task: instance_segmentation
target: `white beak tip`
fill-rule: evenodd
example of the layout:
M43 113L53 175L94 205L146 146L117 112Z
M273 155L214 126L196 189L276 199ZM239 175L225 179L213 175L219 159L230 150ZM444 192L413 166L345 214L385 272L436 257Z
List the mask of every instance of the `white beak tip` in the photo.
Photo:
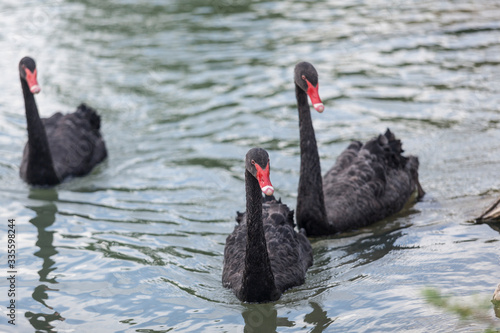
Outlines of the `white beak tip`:
M324 107L323 103L315 103L317 104L313 104L313 106L317 112L322 113L324 111Z
M30 89L31 93L36 94L40 92L41 91L41 87L40 89L39 85L34 85L30 87Z
M266 195L269 196L273 195L274 191L273 187L268 185L262 188L262 192Z

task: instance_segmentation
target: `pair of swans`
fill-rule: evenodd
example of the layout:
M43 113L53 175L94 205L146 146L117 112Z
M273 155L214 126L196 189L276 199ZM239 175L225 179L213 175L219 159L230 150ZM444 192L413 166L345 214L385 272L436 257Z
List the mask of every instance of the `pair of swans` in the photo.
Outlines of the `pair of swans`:
M357 141L351 143L338 158L334 166L322 178L318 150L308 102L308 95L316 111L323 112L324 108L318 93L318 75L311 63L301 62L295 66L294 80L299 116L301 160L296 215L299 232L294 231L293 212L284 204L274 199L269 176L269 158L265 149L253 148L247 153L245 162L246 212L242 214L238 213L237 224L232 234L228 236L224 252L223 285L232 289L240 300L250 302L276 301L286 289L304 283L306 271L313 263L312 247L306 237L328 235L368 225L400 211L413 193L417 190L419 199L425 194L418 180L418 158L414 156L403 157L401 143L390 130L363 144ZM267 196L263 200L261 191Z
M240 301L261 302L277 300L286 289L302 284L307 270L313 263L312 248L306 236L328 235L367 225L399 211L416 189L420 198L424 193L418 181L418 159L412 156L406 157L402 156L401 142L389 131L365 143L353 142L338 158L336 163L322 179L318 151L307 98L309 97L317 112L325 110L318 93L318 76L314 67L305 61L296 65L294 79L299 115L301 160L296 217L300 232L294 231L293 211L273 197L274 190L270 181L270 168L268 152L259 148L251 149L247 154L245 162L246 212L237 216L238 223L232 234L228 236L224 253L223 286L233 289ZM57 113L49 118L41 119L33 95L40 92L35 61L27 56L20 61L19 70L25 104L28 132L28 142L25 147L20 170L21 177L29 184L47 186L56 185L68 177L86 175L108 155L100 130L100 118L94 109L81 103L76 112L64 115ZM261 191L267 196L263 200Z

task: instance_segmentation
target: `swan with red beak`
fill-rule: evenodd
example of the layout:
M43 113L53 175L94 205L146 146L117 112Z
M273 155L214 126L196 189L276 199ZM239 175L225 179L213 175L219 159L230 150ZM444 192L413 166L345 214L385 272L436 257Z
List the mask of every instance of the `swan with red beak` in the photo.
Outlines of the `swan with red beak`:
M313 264L312 247L303 232L296 232L294 228L293 213L287 206L273 196L274 190L270 180L270 162L268 153L262 148L253 148L248 151L245 160L245 175L246 209L245 213L238 213L236 219L238 223L232 233L227 237L224 252L224 259L222 281L224 286L233 290L238 299L245 302L266 302L278 300L282 293L289 288L304 283L306 271ZM266 195L263 199L262 192Z
M322 177L320 161L308 98L317 112L324 112L324 106L319 96L318 74L313 65L307 62L300 62L294 68L294 81L299 119L300 151L301 161L296 210L296 219L298 227L305 230L308 236L322 236L359 228L374 223L400 211L411 197L413 192L417 191L417 198L421 198L425 193L420 185L418 177L418 158L414 156L403 156L402 144L388 128L385 133L370 140L364 144L358 141L351 142L338 158L336 164Z
M34 71L32 71L24 65L23 64L22 67L25 72L25 79L27 83L32 94L36 94L40 92L42 90L41 89L37 81L37 70L35 67Z
M319 96L319 92L318 91L319 87L319 83L316 83L316 85L314 85L309 81L307 79L305 75L302 75L302 79L306 81L307 85L307 93L310 99L313 106L317 112L322 113L324 110L324 106Z
M271 183L270 178L270 165L269 160L264 168L261 167L258 163L253 160L252 159L252 164L254 165L257 172L256 177L258 181L262 191L265 195L269 196L273 195L274 191L274 189Z
M58 112L47 118L40 118L35 97L41 90L37 80L37 67L34 59L30 57L24 57L20 60L18 68L24 100L27 125L28 141L24 150L20 168L20 175L28 184L36 186L55 186L67 178L86 175L99 163L106 158L107 152L104 141L100 132L100 116L95 110L83 103L78 106L75 112L66 114Z

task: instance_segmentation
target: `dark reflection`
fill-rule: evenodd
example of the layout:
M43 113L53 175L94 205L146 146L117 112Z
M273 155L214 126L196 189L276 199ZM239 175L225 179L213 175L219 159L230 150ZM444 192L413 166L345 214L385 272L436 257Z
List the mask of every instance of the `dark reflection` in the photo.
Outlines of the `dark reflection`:
M494 230L498 232L500 232L500 220L484 220L476 219L474 222L477 224L486 224L492 228Z
M497 230L495 231L500 232L500 221L494 221L490 222L484 222L487 224L494 230Z
M37 216L29 221L37 228L38 238L36 245L41 249L33 254L43 260L42 269L38 271L41 282L57 283L54 278L48 278L49 274L57 268L52 266L56 263L50 258L58 253L52 244L54 231L47 231L46 228L51 226L55 220L55 215L57 211L55 204L51 202L48 202L42 206L32 207L28 207L37 213Z
M344 248L347 256L354 256L356 262L355 267L377 261L384 257L393 250L400 248L394 245L396 241L403 236L403 230L391 230L391 231L378 235L372 235L358 240L354 243Z
M314 302L310 302L310 304L313 309L311 313L305 315L304 321L313 325L314 325L314 329L308 332L315 333L319 333L324 331L329 325L335 321L335 319L332 319L327 316L327 312L322 309L320 305Z
M259 332L277 332L277 327L293 327L297 324L285 317L278 317L274 304L267 303L265 304L245 304L245 310L241 313L245 322L244 332L246 333ZM319 333L325 331L334 320L327 316L327 312L322 309L320 305L314 302L310 302L313 311L305 315L304 321L312 325L313 329L307 331L310 332Z
M342 256L335 258L336 266L344 266L351 263L355 267L371 263L381 259L392 251L402 249L402 247L395 244L398 239L404 236L403 230L410 227L410 224L404 224L388 221L379 223L374 226L370 227L370 234L365 237L361 237L346 245L343 245L336 248L344 252ZM332 248L327 246L321 247L316 250L314 267L324 268L329 266L332 259L329 254ZM339 238L351 237L363 231L356 231L349 234L343 234L338 237L331 238L331 242L335 242ZM366 232L366 228L362 230Z
M316 246L314 256L314 264L308 272L309 278L313 279L316 286L315 291L315 295L319 295L335 286L342 284L346 281L336 275L340 272L346 272L356 267L363 266L382 259L392 251L396 251L405 249L404 245L396 245L397 240L404 236L404 230L412 225L403 223L391 219L361 230L341 235L328 239L324 242L325 246ZM354 281L364 276L363 273L353 276L349 276L348 281ZM312 308L317 310L317 304L311 303ZM318 325L328 322L318 320ZM313 314L312 318L316 318L317 314ZM340 246L337 244L341 238ZM365 236L359 236L370 232ZM334 256L331 252L335 252Z
M277 311L274 306L274 304L267 303L263 304L245 304L246 309L242 313L243 318L245 322L245 326L244 331L246 333L259 332L257 333L266 332L276 332L278 326L285 327L293 327L295 324L287 319L282 317L278 318L277 315Z
M56 269L55 261L50 258L58 253L56 249L53 245L53 237L54 231L45 230L54 223L57 210L57 206L53 203L58 199L58 195L55 189L31 189L29 199L39 200L45 203L40 206L30 206L29 208L36 212L37 215L29 221L37 228L38 238L36 245L41 249L33 254L42 259L42 267L38 272L40 277L39 281L49 284L57 284L55 277L49 279L49 275ZM31 324L37 331L52 332L54 327L49 323L55 320L63 321L64 319L57 311L52 314L40 313L34 313L28 311L25 315ZM49 298L47 291L58 291L58 289L49 288L46 284L41 284L34 289L34 291L32 295L33 299L42 304L47 308L53 310L51 306L46 303Z
M25 316L31 324L36 330L36 332L44 332L53 333L58 332L53 330L54 326L50 325L50 322L57 320L64 321L65 319L57 312L52 313L54 314L34 313L29 311L25 313Z
M35 289L32 295L33 299L34 299L45 306L50 309L54 309L53 308L45 303L45 300L49 299L48 298L48 294L46 293L47 289L49 291L57 291L60 289L52 289L42 284L35 288Z

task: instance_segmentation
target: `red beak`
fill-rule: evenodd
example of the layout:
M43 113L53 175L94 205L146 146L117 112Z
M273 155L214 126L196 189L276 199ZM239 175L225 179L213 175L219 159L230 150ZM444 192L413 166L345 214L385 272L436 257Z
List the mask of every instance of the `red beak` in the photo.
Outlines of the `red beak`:
M265 195L270 196L274 193L274 190L270 180L270 173L269 162L264 170L256 162L255 165L257 172L257 179L261 188L262 191Z
M37 79L37 71L35 68L34 72L32 72L27 68L25 68L26 78L27 83L30 89L31 93L36 94L40 92L42 90L41 89L38 84Z
M307 80L306 80L308 87L307 94L308 94L310 98L314 108L320 113L324 111L324 106L319 96L318 90L319 88L319 83L315 86L314 86Z

